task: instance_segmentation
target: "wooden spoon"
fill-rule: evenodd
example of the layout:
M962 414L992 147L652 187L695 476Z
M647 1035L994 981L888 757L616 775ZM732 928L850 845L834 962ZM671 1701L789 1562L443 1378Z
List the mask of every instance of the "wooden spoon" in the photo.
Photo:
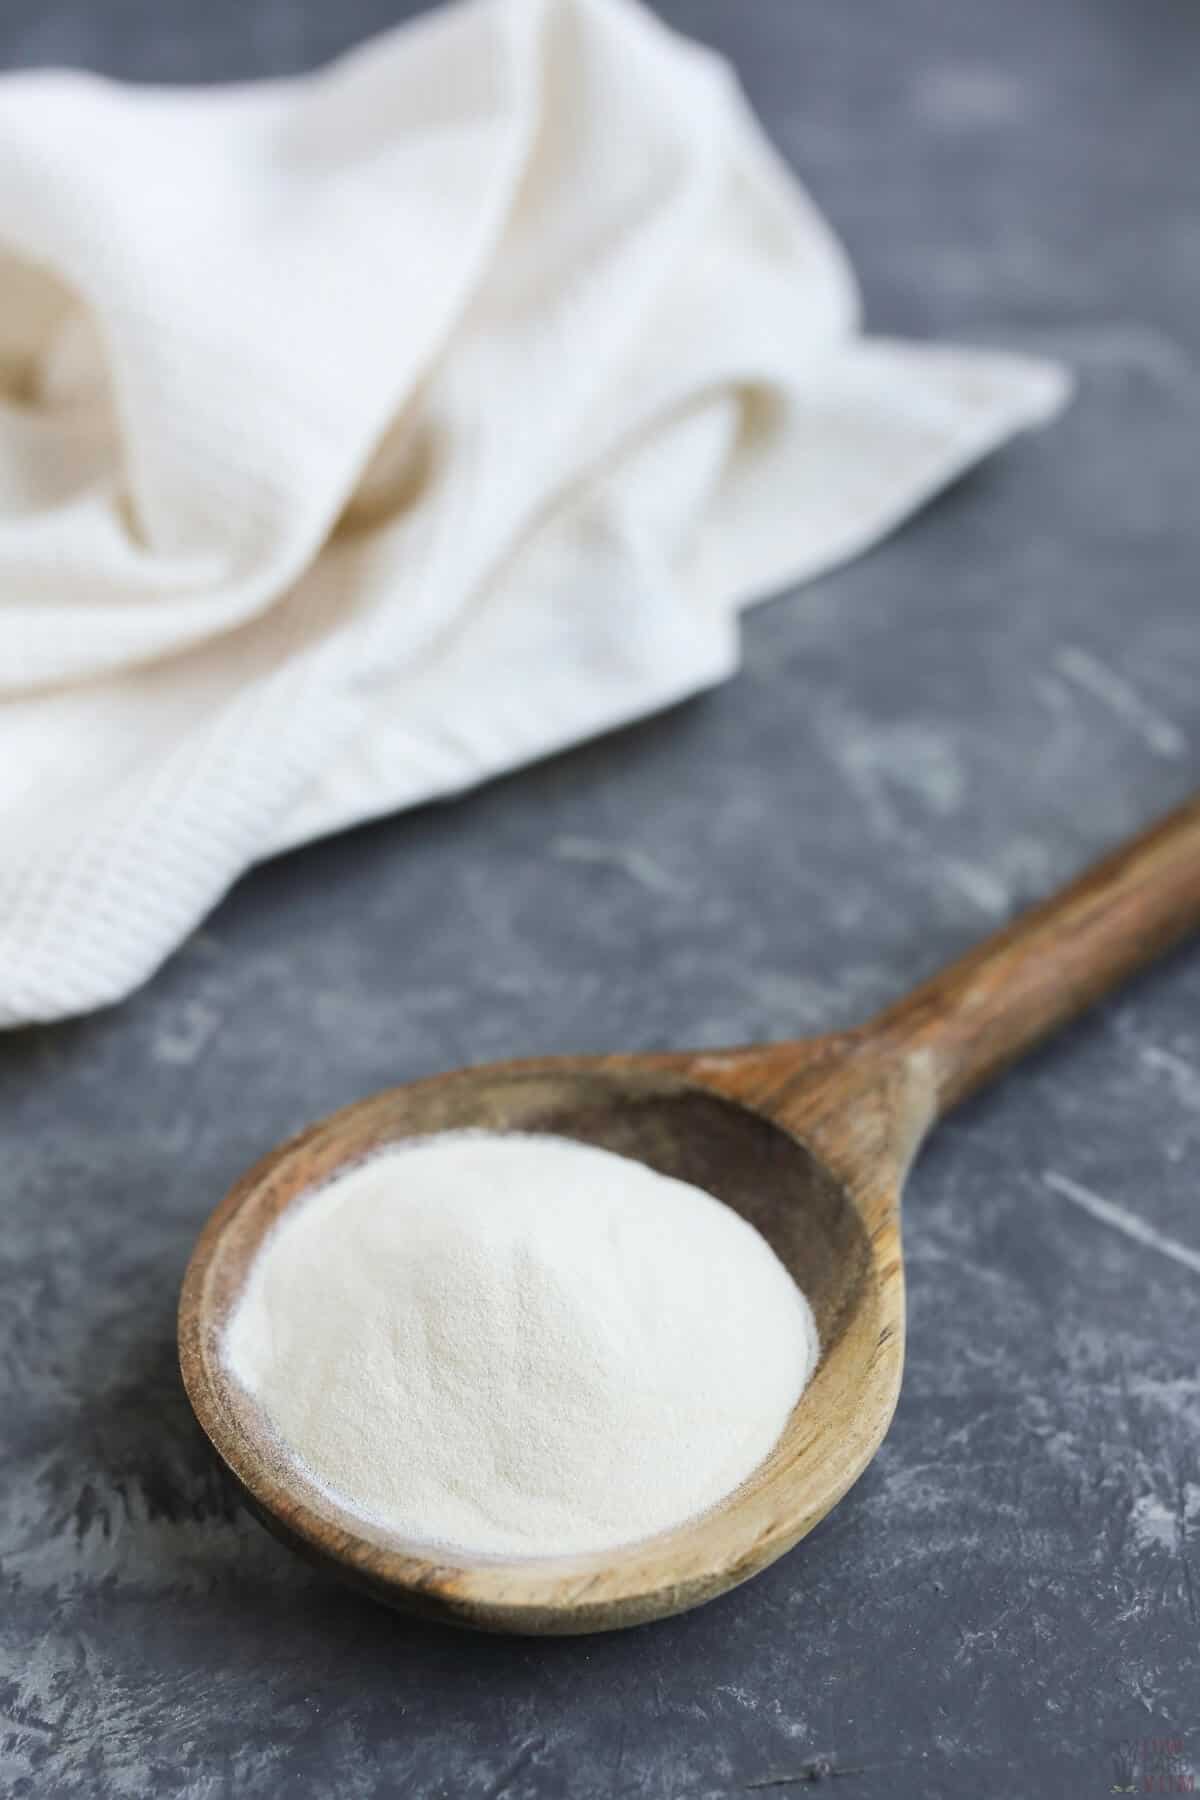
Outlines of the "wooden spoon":
M906 1171L932 1123L1021 1054L1200 922L1200 799L1193 801L858 1030L805 1041L727 1050L511 1062L445 1074L356 1102L270 1153L242 1178L208 1222L191 1257L180 1300L179 1347L184 1384L201 1425L263 1523L299 1551L399 1608L486 1630L562 1634L625 1627L692 1608L753 1575L789 1549L828 1512L869 1464L891 1421L901 1381L905 1325L898 1201ZM346 1166L395 1141L466 1127L553 1133L614 1150L713 1191L752 1222L772 1244L813 1304L822 1343L821 1362L773 1454L737 1491L704 1517L619 1551L557 1558L487 1559L396 1539L337 1506L281 1454L255 1402L231 1377L222 1359L222 1333L264 1236L283 1211Z

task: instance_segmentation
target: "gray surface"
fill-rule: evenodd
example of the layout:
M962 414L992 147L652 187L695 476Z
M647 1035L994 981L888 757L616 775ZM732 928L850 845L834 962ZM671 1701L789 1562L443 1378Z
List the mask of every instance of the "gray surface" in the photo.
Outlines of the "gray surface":
M729 1042L847 1022L884 1000L1200 781L1197 446L1200 441L1200 176L1194 102L1200 14L1184 0L822 6L796 0L670 0L670 16L733 52L769 124L851 244L876 326L1054 348L1077 367L1082 393L1069 418L997 458L872 557L748 620L745 673L721 693L449 806L359 831L266 868L245 883L150 988L114 1014L0 1042L4 1209L0 1327L0 1786L6 1794L132 1796L727 1796L825 1757L867 1771L828 1783L841 1797L1107 1794L1113 1737L1184 1736L1200 1779L1196 1587L1200 1582L1200 1279L1195 1264L1135 1241L1079 1204L1091 1192L1200 1252L1200 953L1184 954L949 1124L918 1168L907 1209L911 1354L895 1428L870 1473L806 1544L752 1585L687 1619L595 1642L489 1642L411 1626L309 1574L231 1504L189 1419L174 1370L172 1307L189 1246L209 1208L248 1159L305 1120L367 1090L448 1064L523 1051ZM174 0L5 7L0 48L17 64L59 58L162 79L304 66L384 20L384 5Z

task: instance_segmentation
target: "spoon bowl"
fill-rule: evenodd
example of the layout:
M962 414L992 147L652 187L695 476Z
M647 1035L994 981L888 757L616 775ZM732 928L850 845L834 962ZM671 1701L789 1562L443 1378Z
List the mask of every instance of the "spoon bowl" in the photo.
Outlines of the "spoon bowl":
M464 1071L388 1091L350 1106L269 1155L244 1177L211 1220L189 1265L180 1314L181 1363L189 1397L202 1425L260 1519L293 1546L402 1609L483 1629L531 1633L585 1632L641 1622L696 1604L747 1578L793 1545L839 1498L872 1456L893 1409L901 1375L903 1316L898 1262L878 1255L848 1190L807 1146L781 1125L686 1075L687 1058L506 1064ZM495 1559L404 1541L339 1506L288 1458L257 1403L234 1379L223 1356L224 1331L264 1238L285 1209L378 1149L432 1134L467 1129L546 1133L609 1149L716 1194L760 1230L811 1302L820 1338L821 1360L772 1455L726 1500L703 1516L627 1548L567 1557ZM847 1435L846 1418L863 1420L863 1430Z
M960 1100L1200 922L1200 802L1194 800L857 1031L807 1041L724 1051L517 1062L470 1069L389 1090L339 1111L266 1156L237 1183L203 1231L188 1267L180 1303L179 1346L184 1383L200 1423L260 1519L298 1551L398 1607L436 1619L493 1631L568 1634L626 1626L680 1612L739 1584L789 1549L824 1516L866 1467L889 1426L900 1387L905 1330L898 1204L906 1172L928 1128ZM234 1379L222 1354L226 1327L268 1230L287 1208L378 1149L431 1134L467 1129L554 1134L612 1150L712 1192L743 1215L769 1242L813 1305L821 1357L773 1452L742 1485L706 1514L641 1542L591 1555L500 1559L406 1541L340 1507L290 1459L256 1402Z

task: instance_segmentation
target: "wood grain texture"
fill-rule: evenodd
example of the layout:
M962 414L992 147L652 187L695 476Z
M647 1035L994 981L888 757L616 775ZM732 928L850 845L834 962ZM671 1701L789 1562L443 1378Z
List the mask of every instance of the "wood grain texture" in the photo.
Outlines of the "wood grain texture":
M287 1543L390 1603L425 1616L494 1631L565 1634L625 1627L696 1606L760 1571L804 1536L856 1481L883 1439L898 1397L905 1349L899 1205L904 1176L926 1132L940 1114L1200 921L1200 803L1194 801L858 1031L805 1041L724 1051L531 1061L464 1070L382 1093L348 1107L268 1155L242 1178L210 1219L189 1264L180 1304L179 1343L183 1379L199 1421L258 1516ZM540 1559L477 1559L398 1540L338 1506L299 1471L222 1359L224 1328L263 1239L282 1212L341 1171L388 1144L463 1127L555 1133L628 1155L717 1194L761 1230L811 1300L821 1340L821 1361L773 1454L732 1496L705 1516L619 1553Z

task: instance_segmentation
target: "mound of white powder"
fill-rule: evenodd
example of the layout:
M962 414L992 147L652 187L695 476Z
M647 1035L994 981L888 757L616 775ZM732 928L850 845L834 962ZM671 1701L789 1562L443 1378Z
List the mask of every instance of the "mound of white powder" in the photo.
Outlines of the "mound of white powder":
M816 1334L808 1304L765 1240L731 1209L696 1187L658 1175L639 1162L562 1138L470 1133L413 1141L366 1162L304 1200L267 1237L228 1329L225 1355L235 1377L256 1397L286 1449L343 1505L412 1539L494 1554L548 1554L600 1550L637 1540L703 1512L735 1488L773 1448L816 1360Z

